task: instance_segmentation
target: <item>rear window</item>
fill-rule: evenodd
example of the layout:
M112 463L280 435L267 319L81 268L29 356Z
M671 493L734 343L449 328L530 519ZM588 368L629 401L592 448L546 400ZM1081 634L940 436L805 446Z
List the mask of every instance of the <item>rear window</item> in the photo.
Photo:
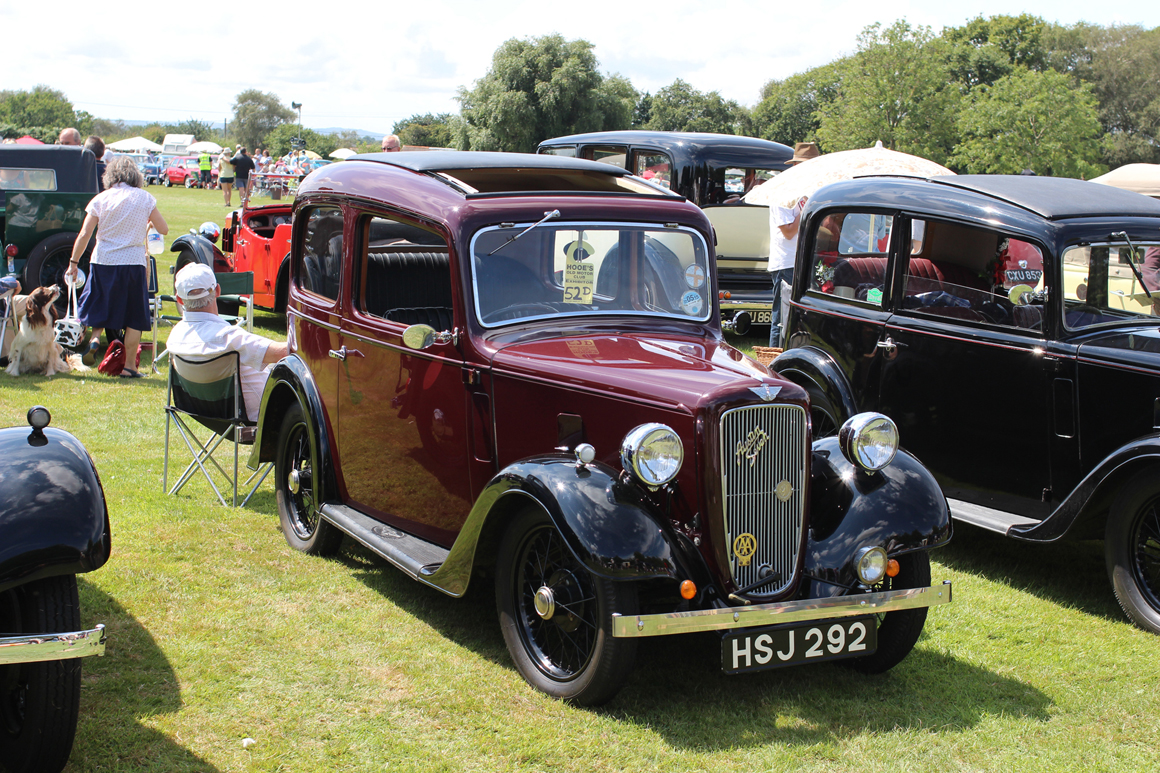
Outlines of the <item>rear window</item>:
M0 167L0 190L28 190L51 191L57 190L56 171L51 169L35 169Z

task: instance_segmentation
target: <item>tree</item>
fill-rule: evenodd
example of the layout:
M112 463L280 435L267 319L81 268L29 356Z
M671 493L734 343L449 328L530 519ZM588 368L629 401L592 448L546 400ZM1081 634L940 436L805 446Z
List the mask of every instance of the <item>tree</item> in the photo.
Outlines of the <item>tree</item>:
M341 145L336 135L323 135L308 128L302 127L300 135L298 124L284 123L266 135L261 145L270 151L271 155L279 156L284 155L292 149L292 140L300 136L305 143L305 148L314 151L324 158Z
M1034 70L1044 70L1048 65L1048 52L1044 41L1047 24L1040 18L1025 13L1018 16L997 15L985 20L981 15L961 27L952 27L944 30L941 36L951 44L951 74L969 89L979 85L988 85L1009 74L1018 66Z
M392 133L398 136L403 145L426 147L452 147L452 135L450 125L451 115L446 113L437 115L429 114L417 114L396 123L393 128Z
M599 73L591 44L583 40L566 41L560 34L524 40L509 39L494 54L491 70L470 90L460 87L457 98L461 106L461 117L452 123L453 142L462 149L487 150L532 151L542 139L574 133L624 128L629 125L636 94L623 78L606 78Z
M218 138L222 138L220 133L211 124L191 118L175 124L170 124L166 126L167 133L192 135L198 140L212 140ZM247 146L252 149L253 146Z
M815 68L780 81L768 81L762 89L762 100L752 112L753 135L792 146L797 142L814 140L819 126L819 110L830 105L838 98L840 81L841 63L837 62Z
M728 134L741 134L747 117L746 110L734 101L723 99L717 91L702 93L680 78L670 85L659 90L650 100L651 115L644 127L651 130L666 131L712 132Z
M1118 25L1106 28L1083 27L1084 48L1090 55L1090 62L1078 69L1079 76L1090 83L1099 102L1099 119L1107 136L1103 143L1105 161L1117 165L1133 162L1160 163L1160 28L1148 31L1138 26Z
M960 96L957 84L952 81L947 62L947 42L933 36L928 27L911 28L907 21L901 20L884 30L878 23L867 27L858 37L858 52L841 66L840 98L819 109L818 140L827 150L833 151L872 146L878 139L888 148L922 156L940 163L946 159L955 142L955 115Z
M1039 72L1022 68L988 86L982 86L974 91L960 117L959 124L963 139L956 148L950 163L971 173L989 173L1010 174L1029 169L1038 174L1066 177L1092 177L1105 169L1098 164L1100 127L1097 115L1097 102L1088 84L1077 85L1067 75L1051 70Z
M233 105L233 132L238 141L250 150L262 143L268 134L280 125L288 122L294 118L296 113L281 103L274 93L263 93L256 89L248 89L238 94Z
M50 127L63 128L75 126L77 119L73 106L64 93L44 85L38 85L31 91L0 91L0 123L8 123L18 127Z

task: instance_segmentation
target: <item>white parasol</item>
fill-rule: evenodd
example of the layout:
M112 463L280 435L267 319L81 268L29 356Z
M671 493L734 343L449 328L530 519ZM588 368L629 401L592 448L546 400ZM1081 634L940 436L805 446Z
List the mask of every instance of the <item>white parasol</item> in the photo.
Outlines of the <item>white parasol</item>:
M1092 182L1104 184L1154 197L1160 198L1160 164L1133 163L1122 166L1099 177L1093 178Z
M789 208L803 196L808 197L827 184L869 175L899 175L925 177L955 174L948 169L924 158L883 148L880 141L874 147L825 154L796 165L749 191L743 199L746 203L783 206Z
M304 155L309 158L314 160L318 160L322 158L317 152L310 150L305 150Z
M200 141L190 144L187 148L187 153L198 153L205 151L214 154L222 152L222 146L212 141Z
M344 160L357 154L356 151L349 148L339 148L328 154L331 158L334 158Z

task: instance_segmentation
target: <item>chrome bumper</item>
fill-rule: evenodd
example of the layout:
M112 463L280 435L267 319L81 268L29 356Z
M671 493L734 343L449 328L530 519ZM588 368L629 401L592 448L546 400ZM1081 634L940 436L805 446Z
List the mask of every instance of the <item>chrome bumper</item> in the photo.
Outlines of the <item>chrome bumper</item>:
M768 604L673 613L631 616L613 615L613 637L640 637L679 634L704 631L736 629L796 622L806 622L935 606L950 603L952 594L951 581L945 581L940 585L918 588L830 598L800 600Z
M106 639L105 626L98 624L95 629L82 631L37 635L6 637L0 637L0 665L79 658L105 655Z

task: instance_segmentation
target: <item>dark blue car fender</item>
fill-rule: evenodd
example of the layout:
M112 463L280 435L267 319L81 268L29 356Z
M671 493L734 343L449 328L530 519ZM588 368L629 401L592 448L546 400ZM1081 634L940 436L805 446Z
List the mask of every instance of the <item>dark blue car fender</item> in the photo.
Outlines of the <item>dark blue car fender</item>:
M952 532L949 509L944 495L934 478L918 460L900 449L890 464L876 473L868 473L849 462L841 451L836 437L817 440L813 445L810 500L811 520L805 552L805 575L811 581L804 597L825 597L841 595L860 583L853 569L856 551L863 546L882 546L891 557L930 549L949 542Z
M0 592L21 584L47 577L90 572L106 564L111 552L111 535L104 494L94 463L81 442L68 432L50 427L37 432L27 428L0 429L0 549Z

